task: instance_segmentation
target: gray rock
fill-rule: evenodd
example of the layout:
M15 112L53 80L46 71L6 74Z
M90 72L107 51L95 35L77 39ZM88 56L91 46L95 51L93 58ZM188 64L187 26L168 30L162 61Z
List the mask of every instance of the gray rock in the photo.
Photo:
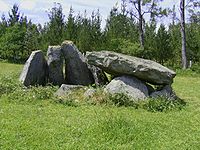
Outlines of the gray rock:
M66 80L67 84L80 85L89 85L94 83L94 78L93 80L92 74L88 68L84 57L81 53L71 41L64 41L62 44L62 49L65 60L65 67Z
M177 97L171 86L172 85L167 85L165 86L161 89L158 91L153 92L150 96L152 98L157 98L162 97L168 99L173 100L177 99Z
M25 64L19 80L26 86L35 85L45 85L47 81L47 63L43 54L41 50L37 50L39 51L33 51L28 59Z
M122 77L117 77L115 78L106 86L105 91L111 94L113 94L122 93L127 95L136 100L142 100L147 98L148 96L148 90L145 84L141 81L134 77L128 76L120 76Z
M59 96L59 97L69 94L74 90L81 89L82 88L86 88L84 86L80 85L70 85L62 84L60 88L59 88L55 94L55 96Z
M113 52L107 51L102 51L100 52L88 52L87 51L86 56L88 63L88 64L96 66L113 75L119 76L124 75L128 75L137 77L137 78L150 83L158 85L163 85L171 84L176 74L175 72L165 67L160 64L153 61L139 58Z
M105 85L108 81L108 79L106 75L103 71L103 70L99 68L94 66L88 65L89 68L93 76L95 83L96 86L101 86Z
M89 90L85 91L84 96L88 98L92 97L96 92L96 90L94 89L87 89Z
M49 72L49 82L53 84L54 85L60 85L64 83L63 66L63 61L62 57L61 48L60 46L49 46L48 49L47 54L48 62L47 60Z

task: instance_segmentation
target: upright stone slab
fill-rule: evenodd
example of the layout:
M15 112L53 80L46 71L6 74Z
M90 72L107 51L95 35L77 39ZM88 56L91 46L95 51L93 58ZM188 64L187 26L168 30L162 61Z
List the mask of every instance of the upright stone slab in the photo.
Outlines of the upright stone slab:
M33 51L29 58L28 59L25 64L19 80L26 86L35 85L45 85L47 81L47 63L43 54L41 50L37 50L39 51Z
M137 77L137 78L150 83L158 85L164 85L171 84L176 74L175 72L165 67L160 64L153 61L139 58L113 52L107 51L103 51L99 52L88 52L87 51L86 56L88 63L88 64L96 66L111 74L119 76L124 75L128 75L132 76Z
M120 76L122 77L117 77L115 78L106 86L105 91L111 94L121 94L121 93L126 95L136 100L141 100L145 99L149 96L148 94L148 90L145 84L141 81L134 77L128 76Z
M80 85L89 85L94 83L94 80L90 71L91 70L89 70L84 57L81 53L71 41L64 41L62 44L62 50L65 60L65 70L66 80L67 84Z
M63 66L63 62L61 48L60 46L49 46L48 49L47 54L48 62L47 60L49 72L49 82L53 84L54 85L60 85L64 83Z
M96 86L100 86L105 85L108 81L108 79L106 75L103 70L95 66L89 65L88 65L90 70L92 73L95 83Z

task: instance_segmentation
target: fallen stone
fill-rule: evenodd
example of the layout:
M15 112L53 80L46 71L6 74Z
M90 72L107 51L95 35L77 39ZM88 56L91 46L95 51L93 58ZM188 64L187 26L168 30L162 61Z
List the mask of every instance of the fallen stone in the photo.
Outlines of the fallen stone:
M84 96L87 98L89 98L93 96L96 92L96 90L94 89L87 89L89 90L85 91Z
M108 51L102 51L100 52L87 52L86 55L87 60L88 64L96 66L109 73L116 76L127 75L133 76L137 77L137 78L155 85L164 85L171 84L176 74L175 72L165 67L160 64L153 61L139 58L135 57Z
M145 84L141 81L134 77L128 76L120 76L122 77L117 77L115 78L106 86L105 91L111 94L121 94L121 93L126 95L136 100L141 100L145 99L149 96L148 94L148 90Z
M84 57L81 53L71 41L64 41L62 44L62 50L65 60L65 69L66 79L67 84L80 85L89 85L94 83L94 80L92 74L88 68Z
M86 88L84 86L80 85L72 85L62 84L60 88L59 88L55 94L55 96L59 96L59 97L69 94L74 90L81 89L82 88Z
M174 100L178 98L177 97L171 86L172 85L167 85L165 86L161 89L152 93L150 96L152 98L159 98L160 97L165 98L170 100Z
M47 81L47 73L48 75L47 63L43 54L41 50L36 50L38 51L33 51L28 59L25 64L19 79L25 86L38 85L45 85Z
M61 48L60 46L50 46L48 47L47 56L48 60L47 60L49 72L49 82L53 84L54 85L60 85L64 83L63 66L63 61L62 57Z

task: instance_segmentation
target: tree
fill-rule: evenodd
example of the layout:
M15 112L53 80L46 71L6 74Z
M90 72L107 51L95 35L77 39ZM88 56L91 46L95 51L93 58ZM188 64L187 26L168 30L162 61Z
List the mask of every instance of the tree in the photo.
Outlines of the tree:
M181 32L181 37L182 45L181 52L182 56L181 54L182 58L181 56L182 60L182 68L184 69L188 68L187 56L186 45L186 38L185 23L185 14L186 8L189 8L189 11L190 12L194 12L194 10L193 10L195 8L199 8L200 6L200 2L197 0L188 0L187 3L188 1L187 5L185 0L180 0L180 16ZM190 8L192 7L194 8L192 9L191 10Z
M106 21L106 27L104 33L106 39L105 41L106 45L106 49L114 51L113 50L120 52L122 52L122 49L127 46L122 45L124 44L128 44L130 48L130 45L138 45L138 37L137 39L138 32L135 21L133 17L127 13L128 11L125 3L122 3L120 11L119 8L117 6L113 7L110 12L110 15ZM132 42L132 44L129 44L129 42ZM129 52L127 51L127 49L125 53ZM135 46L133 47L137 47L137 48L139 47ZM128 53L132 53L134 52L130 52Z
M92 51L92 48L90 43L91 41L92 40L90 35L91 31L91 21L88 17L87 19L87 11L85 10L83 15L85 16L83 17L78 15L77 19L76 23L77 21L77 27L78 31L77 38L77 45L82 52L85 53L87 51Z
M164 64L164 62L165 62L173 57L173 52L170 46L170 38L168 32L166 30L164 25L162 24L161 24L159 29L158 30L156 37L156 43L157 49L156 47L157 53L156 51L157 57L157 61L158 59L159 63Z
M34 24L30 21L29 21L27 25L26 33L24 39L24 56L29 56L32 51L39 49L39 32L36 25Z
M188 9L189 13L190 18L189 18L191 23L193 23L200 24L200 1L196 0L189 0L193 3L190 5L189 6L189 11Z
M35 41L38 39L35 37L39 35L31 36L34 32L32 28L33 25L30 20L29 22L26 16L20 14L19 11L17 4L14 4L10 12L9 13L9 17L6 21L6 19L4 15L2 15L2 20L0 23L0 48L0 52L1 58L6 59L13 62L24 62L30 54L31 51L36 49L37 45Z
M181 26L181 35L182 39L181 37L182 43L182 52L181 50L182 54L182 68L185 69L188 67L187 59L186 50L186 39L185 24L185 0L180 0L180 10L181 22L180 20Z
M66 26L65 37L66 39L74 41L76 37L76 33L77 35L76 30L75 17L73 15L74 12L72 7L70 7L69 15L68 16Z
M156 23L155 21L151 21L151 22L145 25L145 50L143 48L141 57L148 59L157 60L157 54L156 56L157 52L156 41L157 40L156 37Z
M19 6L16 4L14 4L11 10L11 12L9 12L9 21L8 19L9 26L13 26L14 24L18 23L20 19Z
M0 49L3 59L8 59L10 61L14 62L18 62L22 60L23 58L24 43L24 39L26 31L25 29L21 28L20 24L16 24L12 26L8 28L7 27L6 33L0 39Z
M181 54L180 56L181 50L181 38L180 27L180 23L176 24L173 25L173 21L169 26L168 33L169 33L169 37L170 43L169 41L170 46L173 51L173 57L171 57L170 63L171 61L171 66L176 67L180 67L181 61Z
M102 46L102 39L101 24L101 20L102 22L99 10L95 11L97 12L93 11L91 17L91 26L90 35L92 40L91 41L91 49L95 51L96 50L101 50Z
M65 15L64 17L62 10L62 7L60 3L55 3L55 6L49 11L48 18L49 16L49 21L47 25L47 35L49 44L52 45L61 44L59 43L63 40L64 26L64 19Z
M152 17L153 18L156 16L162 15L166 15L166 10L162 10L161 7L158 6L159 1L163 1L161 0L129 0L129 1L133 6L132 10L130 11L131 15L133 15L138 21L139 37L141 48L145 49L144 48L144 26L145 22L144 17L145 14L150 14Z

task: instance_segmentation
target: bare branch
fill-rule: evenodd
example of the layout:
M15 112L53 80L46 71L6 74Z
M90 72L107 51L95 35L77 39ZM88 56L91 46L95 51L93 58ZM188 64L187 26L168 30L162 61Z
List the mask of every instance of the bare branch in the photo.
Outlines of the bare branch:
M147 13L151 13L153 11L155 0L153 0L151 5L149 6L151 6L148 11L145 11L141 14L143 15Z
M134 6L137 11L138 11L140 10L136 7L136 3L134 2L133 2Z
M134 16L135 18L139 20L139 17L135 14L132 12L130 12L130 15Z
M186 9L192 1L188 1L188 2L185 6Z

